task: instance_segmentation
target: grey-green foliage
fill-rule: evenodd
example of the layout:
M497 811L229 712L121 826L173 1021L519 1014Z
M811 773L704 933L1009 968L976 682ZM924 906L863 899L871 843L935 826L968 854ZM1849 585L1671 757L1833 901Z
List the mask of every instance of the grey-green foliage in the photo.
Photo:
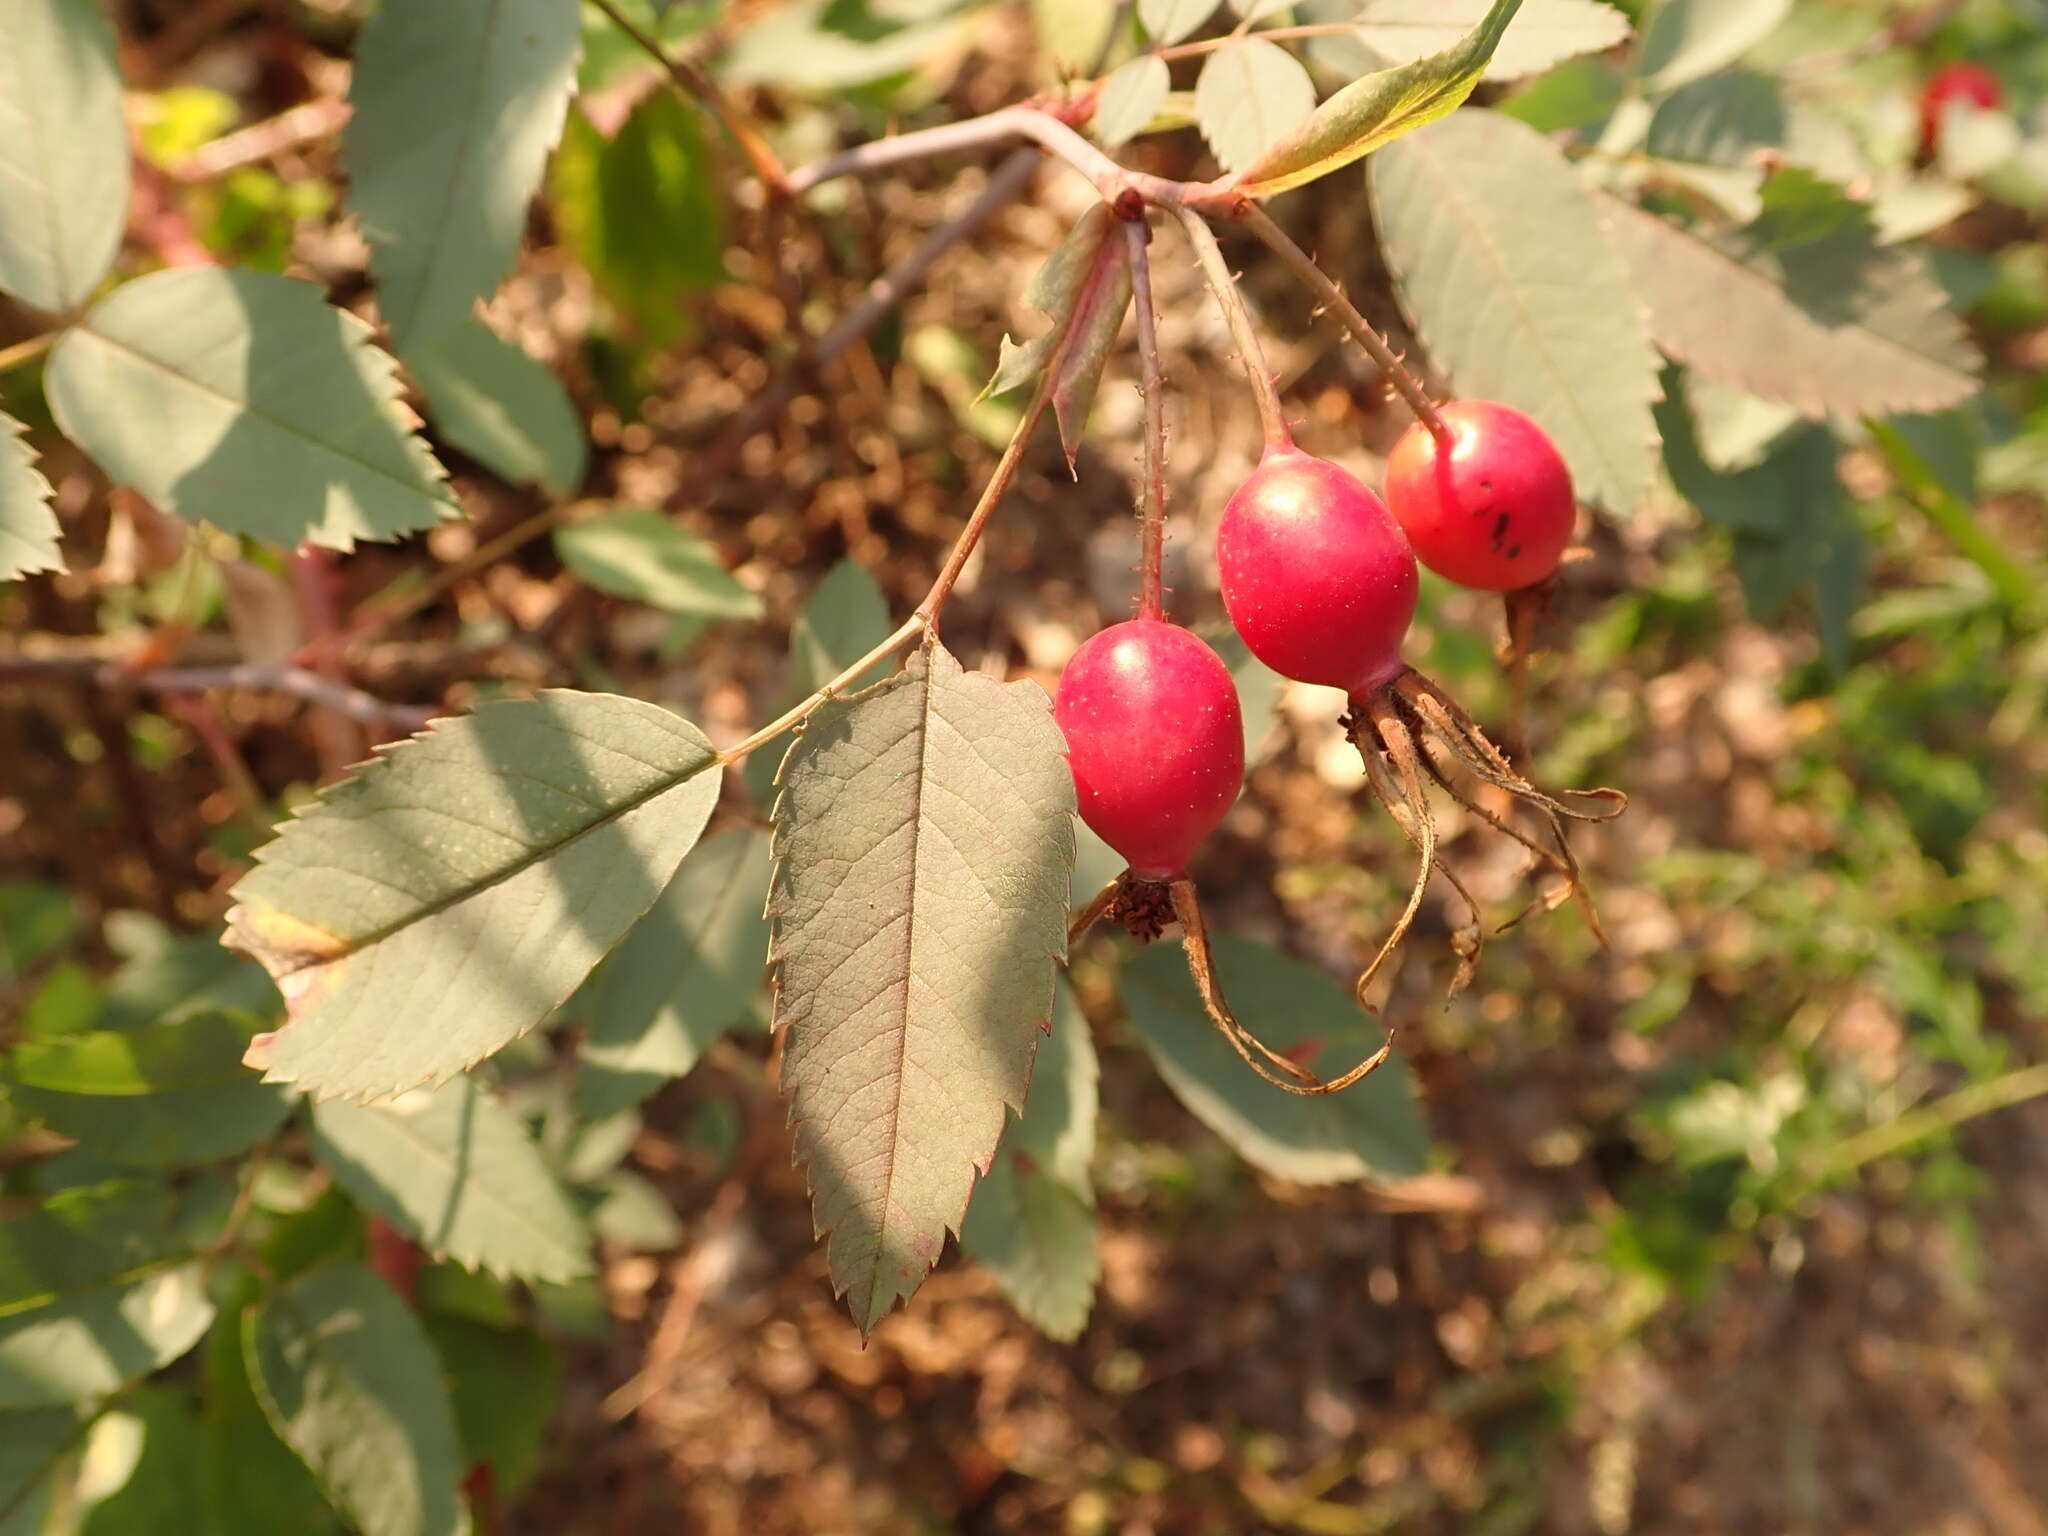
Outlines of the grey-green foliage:
M1166 101L1172 88L1169 66L1154 53L1137 56L1116 70L1103 83L1091 125L1097 137L1107 146L1115 147L1142 133Z
M1647 91L1670 91L1733 63L1783 22L1792 9L1792 0L1663 0L1647 17L1634 65Z
M368 1100L445 1080L547 1019L652 903L703 828L718 790L715 753L696 727L658 706L621 697L550 690L533 699L500 701L399 744L288 822L235 889L227 942L259 958L280 982L290 1014L283 1030L259 1040L250 1057L272 1080L295 1082L320 1096Z
M1666 354L1724 385L1791 406L1807 417L1937 411L1955 405L1977 393L1980 361L1923 257L1910 249L1880 245L1867 210L1806 173L1788 170L1773 177L1762 192L1762 217L1743 230L1719 235L1683 227L1612 198L1601 199L1613 240L1627 261L1633 285L1649 305L1654 338Z
M188 1239L173 1224L175 1202L165 1185L113 1183L68 1190L0 1223L0 1411L81 1402L145 1375L190 1350L213 1317L213 1306L203 1291Z
M457 1487L464 1470L459 1439L436 1357L417 1319L393 1291L367 1269L351 1262L323 1265L271 1293L243 1318L244 1348L252 1384L272 1426L310 1468L329 1498L364 1536L458 1536L468 1525Z
M53 1490L54 1476L81 1439L83 1426L76 1409L61 1407L0 1412L0 1536L42 1536Z
M963 1217L976 1172L992 1155L1007 1109L1021 1104L1040 1031L1050 1016L1054 960L1064 952L1074 791L1048 701L1037 685L972 675L932 642L896 677L852 699L819 707L784 765L775 816L776 867L770 906L778 1021L787 1027L783 1077L833 1277L864 1332L920 1283Z
M1267 39L1248 37L1234 40L1207 57L1197 81L1195 101L1201 133L1227 172L1246 169L1316 108L1316 91L1305 67L1288 51Z
M1569 464L1580 495L1620 515L1633 512L1649 489L1657 438L1650 405L1658 396L1658 360L1626 267L1603 232L1601 213L1560 150L1532 129L1498 113L1468 109L1390 145L1372 161L1371 189L1383 246L1430 358L1465 396L1498 400L1529 414L1546 429Z
M436 0L431 4L385 4L374 13L359 41L349 96L352 115L342 138L352 206L370 242L381 311L401 351L408 352L463 325L477 299L493 291L512 263L547 156L560 133L581 43L578 7L564 0Z
M1428 1137L1409 1072L1398 1055L1342 1094L1310 1098L1287 1094L1256 1077L1208 1019L1177 945L1156 943L1125 966L1122 993L1130 1021L1171 1089L1192 1112L1250 1162L1276 1176L1307 1185L1402 1177L1422 1170ZM1381 1025L1323 973L1259 944L1218 935L1213 948L1220 981L1240 1021L1278 1051L1314 1046L1306 1064L1328 1080L1374 1052L1383 1040Z
M314 284L244 269L188 267L163 270L127 283L103 299L56 345L45 383L57 423L113 477L184 518L290 545L305 541L345 550L361 539L392 538L459 514L440 466L402 416L393 361L369 343L368 325L328 303Z
M311 1122L319 1159L356 1201L410 1235L430 1254L507 1277L562 1282L591 1272L589 1231L546 1166L525 1124L474 1076L464 1076L434 1089L407 1094L385 1104L362 1106L336 1101L315 1105Z
M37 468L35 452L26 441L22 424L0 411L0 581L12 580L19 576L63 568L58 544L60 529L51 504L52 488Z
M1598 0L1526 0L1500 39L1483 77L1490 81L1513 80L1542 72L1575 55L1606 50L1628 38L1630 28L1625 13ZM1370 51L1383 64L1405 64L1453 46L1485 18L1490 0L1367 0L1355 29L1338 40Z
M671 518L653 509L624 508L563 526L554 534L556 551L573 572L598 590L680 615L710 620L746 620L760 617L762 607L760 597L731 575L711 542L677 526Z
M259 1080L240 1061L259 1025L248 1016L215 1012L159 1021L136 1031L100 1030L48 1040L24 1040L0 1062L0 1075L17 1107L112 1164L138 1166L180 1166L226 1157L251 1147L275 1130L290 1110L289 1094Z
M87 301L114 259L125 223L130 185L129 151L114 33L99 0L10 0L0 11L0 288L32 306L49 311L67 311Z
M991 1270L1021 1313L1054 1338L1073 1339L1085 1325L1099 1274L1091 1163L1094 1152L1099 1070L1088 1022L1063 983L1056 987L1051 1032L1040 1046L1023 1114L1007 1129L990 1168L977 1185L960 1236L962 1248Z
M667 1080L689 1072L707 1047L746 1016L761 996L769 931L765 914L772 858L766 833L738 826L705 840L687 856L669 885L595 977L580 1013L586 1029L580 1055L578 1103L586 1114L603 1114L646 1096Z
M1805 423L1775 438L1750 466L1731 472L1717 472L1702 460L1683 400L1673 397L1658 408L1665 435L1665 461L1675 488L1711 520L1732 530L1735 569L1751 611L1766 623L1782 618L1796 595L1812 589L1817 626L1829 663L1839 669L1848 659L1851 621L1862 595L1867 548L1861 524L1838 473L1839 445L1827 426Z
M560 497L574 492L582 482L589 452L582 424L559 378L552 370L477 320L465 320L440 338L408 349L404 360L424 396L430 421L446 441L513 483L533 483Z

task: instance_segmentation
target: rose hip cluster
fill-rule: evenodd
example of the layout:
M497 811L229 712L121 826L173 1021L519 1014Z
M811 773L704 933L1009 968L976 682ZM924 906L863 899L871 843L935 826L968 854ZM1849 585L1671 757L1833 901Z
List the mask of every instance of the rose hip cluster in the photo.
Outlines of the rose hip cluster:
M1426 786L1433 783L1526 847L1562 880L1544 900L1552 906L1584 890L1561 821L1610 814L1622 803L1618 791L1587 792L1600 810L1582 809L1534 787L1447 693L1402 660L1418 594L1417 560L1463 587L1514 595L1546 587L1570 542L1576 503L1568 469L1548 436L1529 417L1496 402L1460 401L1406 432L1389 459L1384 502L1347 470L1277 441L1225 507L1215 548L1221 590L1231 621L1253 655L1287 678L1344 689L1350 701L1344 723L1365 759L1371 788L1419 853L1419 869L1403 918L1359 979L1360 994L1411 925L1432 871L1443 873L1473 911L1457 938L1461 961L1453 993L1468 979L1481 942L1477 908L1454 873L1439 861ZM1150 938L1171 918L1181 920L1194 974L1212 1015L1242 1056L1274 1084L1302 1094L1334 1091L1379 1065L1387 1050L1331 1083L1265 1048L1231 1016L1216 986L1187 864L1193 852L1229 810L1244 780L1243 736L1236 690L1223 660L1195 634L1149 616L1114 626L1093 637L1072 657L1058 688L1054 714L1066 737L1082 818L1130 867L1077 921L1077 931L1104 917ZM1473 796L1464 781L1492 786L1533 811L1553 835L1547 847Z

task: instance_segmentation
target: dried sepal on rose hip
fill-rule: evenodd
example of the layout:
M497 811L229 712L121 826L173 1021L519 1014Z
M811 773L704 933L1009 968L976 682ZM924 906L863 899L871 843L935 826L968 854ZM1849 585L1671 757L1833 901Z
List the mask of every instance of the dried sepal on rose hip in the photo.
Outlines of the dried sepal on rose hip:
M1129 864L1074 920L1070 943L1099 920L1116 922L1144 942L1157 937L1170 921L1180 921L1191 972L1211 1019L1244 1060L1269 1082L1290 1092L1312 1095L1334 1092L1356 1081L1385 1059L1389 1046L1342 1078L1325 1083L1301 1065L1269 1049L1235 1019L1216 979L1197 890L1188 873L1189 859L1232 806L1244 782L1242 713L1230 671L1211 647L1186 629L1160 619L1143 617L1100 631L1076 652L1061 675L1053 713L1065 737L1082 820Z
M1598 921L1563 829L1565 819L1599 820L1618 813L1627 801L1618 791L1602 789L1552 797L1521 775L1447 692L1405 663L1401 650L1416 609L1418 577L1411 545L1388 507L1350 472L1287 444L1270 449L1227 506L1219 528L1217 553L1222 592L1231 620L1255 656L1295 680L1343 688L1351 701L1345 724L1365 760L1369 785L1419 852L1419 869L1410 897L1397 925L1358 980L1360 997L1413 923L1432 871L1443 873L1474 913L1457 938L1462 961L1450 988L1454 996L1470 979L1481 943L1477 904L1439 857L1426 785L1433 780L1469 810L1521 843L1563 880L1542 900L1550 908L1578 895L1597 934ZM1543 817L1557 844L1549 849L1477 801L1446 766L1505 792Z

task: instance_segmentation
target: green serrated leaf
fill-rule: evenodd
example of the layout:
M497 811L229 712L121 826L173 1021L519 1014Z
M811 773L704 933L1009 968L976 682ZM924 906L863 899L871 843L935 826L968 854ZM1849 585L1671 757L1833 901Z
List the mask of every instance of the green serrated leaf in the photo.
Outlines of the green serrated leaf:
M273 1292L244 1318L244 1351L255 1393L275 1431L307 1464L331 1500L365 1536L459 1536L468 1526L457 1486L464 1471L461 1446L436 1357L420 1325L394 1292L367 1269L351 1262L323 1266Z
M549 151L559 137L580 51L579 8L562 0L437 0L432 4L386 4L374 11L357 46L342 148L352 206L370 243L381 312L399 349L410 352L463 326L477 300L491 293L512 266Z
M1088 1024L1064 984L1056 986L1051 1032L1039 1049L1023 1114L1007 1130L988 1173L978 1182L961 1235L962 1248L991 1270L1021 1313L1054 1338L1071 1339L1084 1327L1098 1277L1091 1169L1095 1138L1099 1069Z
M524 1123L470 1075L435 1088L406 1094L386 1104L365 1107L336 1101L316 1106L312 1116L314 1143L321 1161L359 1204L386 1218L432 1254L502 1276L560 1282L591 1272L589 1232L555 1182Z
M245 1015L204 1013L134 1031L100 1031L47 1040L24 1040L0 1066L0 1074L18 1108L113 1164L128 1166L180 1166L216 1160L255 1145L279 1126L290 1109L289 1095L258 1080L240 1059L261 1024Z
M1123 971L1123 998L1130 1021L1170 1087L1192 1113L1249 1161L1275 1176L1306 1185L1393 1178L1421 1172L1427 1153L1426 1129L1406 1064L1397 1056L1344 1093L1314 1099L1290 1095L1262 1081L1246 1067L1207 1017L1177 945L1154 945L1128 964ZM1306 1063L1325 1078L1347 1070L1381 1044L1381 1026L1321 972L1258 944L1219 935L1212 941L1219 978L1239 1019L1276 1050L1315 1046Z
M159 1023L172 1024L203 1013L245 1014L268 1019L280 1013L283 1004L274 984L258 965L221 947L218 937L177 937L148 918L137 924L118 923L120 917L141 918L133 913L112 915L107 924L109 940L124 960L108 985L93 1027L103 1030L138 1031Z
M0 288L39 310L69 311L89 299L119 249L129 202L130 158L114 32L98 0L11 0L0 19Z
M1057 79L1068 79L1093 69L1119 17L1117 0L1029 0L1037 48L1045 64L1040 72Z
M761 598L734 578L710 542L677 526L666 514L650 509L627 508L562 526L553 534L557 554L576 575L602 592L674 613L710 620L752 620L762 616Z
M617 134L605 139L579 114L571 115L551 176L551 198L564 245L582 261L601 293L638 333L657 344L672 340L685 325L684 299L724 278L725 215L713 151L696 112L664 89L645 98Z
M697 728L653 704L612 696L549 690L532 699L499 701L394 746L285 825L235 889L226 942L258 958L278 981L287 1001L288 1023L250 1048L269 1080L296 1083L319 1096L367 1100L445 1081L549 1017L655 899L703 828L719 789L715 752Z
M1265 197L1317 179L1453 112L1474 90L1523 0L1496 0L1479 24L1456 45L1425 58L1365 76L1340 90L1241 174L1237 187L1248 196Z
M1831 414L1888 414L1945 410L1977 393L1979 360L1922 257L1911 251L1879 246L1866 211L1835 194L1816 204L1788 205L1780 176L1766 190L1767 216L1748 231L1711 239L1612 199L1602 199L1615 243L1629 263L1634 284L1649 305L1653 335L1665 353L1724 385L1788 406L1817 421Z
M286 1531L299 1536L342 1536L342 1528L308 1469L275 1432L254 1395L243 1352L243 1318L240 1306L225 1310L207 1340L203 1358L203 1439L200 1472L209 1519L204 1536L275 1536Z
M52 488L36 466L36 454L25 439L25 427L12 417L0 411L0 582L31 574L63 569L59 546L60 528L51 504Z
M1649 123L1644 149L1651 156L1718 166L1753 166L1760 150L1776 150L1785 144L1789 127L1787 104L1775 80L1749 70L1724 70L1679 89L1659 103Z
M1158 44L1174 44L1191 35L1205 23L1216 10L1218 0L1138 0L1137 15L1147 34Z
M1625 13L1598 0L1527 0L1501 38L1482 78L1492 81L1509 81L1540 73L1574 56L1604 51L1626 40L1631 30ZM1360 13L1354 32L1360 43L1387 64L1405 64L1452 47L1484 21L1491 0L1371 0Z
M647 1179L629 1170L616 1170L595 1186L598 1199L589 1219L602 1241L638 1253L670 1252L681 1244L685 1228L662 1192Z
M197 1342L213 1316L186 1238L174 1226L177 1203L163 1185L114 1183L68 1190L0 1224L0 1411L78 1402L109 1392L181 1356Z
M1305 67L1282 47L1264 38L1248 37L1233 40L1208 57L1197 80L1195 101L1201 133L1226 171L1244 171L1315 111L1317 93Z
M41 1536L53 1497L55 1476L80 1442L85 1427L76 1411L67 1407L0 1412L0 1536Z
M530 1329L495 1329L462 1319L429 1315L421 1319L448 1384L451 1404L468 1465L489 1465L500 1497L516 1494L530 1482L542 1462L546 1436L557 1409L562 1375L561 1361L549 1341Z
M935 642L919 652L901 674L858 697L821 706L786 760L775 818L776 868L770 906L778 1020L787 1030L782 1074L833 1277L864 1332L917 1287L963 1216L976 1171L992 1157L1007 1107L1021 1105L1040 1031L1051 1014L1052 961L1064 951L1074 794L1048 701L1037 685L968 674Z
M768 836L759 830L739 826L703 841L683 862L672 881L592 983L580 1060L606 1089L603 1102L592 1102L579 1079L579 1105L586 1114L607 1112L644 1097L666 1081L689 1072L707 1048L747 1015L761 991L769 939L765 910L772 863Z
M1464 396L1502 401L1534 417L1552 437L1572 470L1579 494L1618 515L1633 511L1649 488L1657 438L1650 407L1659 394L1657 357L1640 304L1631 302L1627 269L1608 243L1596 205L1559 149L1535 131L1497 113L1469 109L1397 144L1376 159L1370 179L1376 219L1403 301L1432 357Z
M1111 74L1103 83L1091 124L1098 139L1109 148L1119 146L1146 130L1171 93L1171 73L1164 60L1150 53L1136 56Z
M510 482L536 484L559 497L573 493L583 480L588 450L582 423L558 376L550 369L476 320L467 320L431 343L408 349L404 358L426 401L429 417L442 438Z
M1701 375L1687 371L1684 382L1684 397L1697 431L1698 453L1709 468L1724 473L1750 468L1761 460L1779 438L1802 420L1790 407L1731 389Z
M977 1186L961 1232L961 1246L992 1273L1022 1315L1050 1337L1070 1342L1084 1331L1100 1274L1095 1213L1090 1203L1072 1189L1017 1160L1001 1155Z
M1792 9L1792 0L1665 0L1646 20L1635 65L1645 90L1654 93L1670 91L1731 64L1783 22Z
M115 289L56 344L45 385L57 423L113 477L183 518L292 545L304 541L339 549L424 528L460 512L431 453L401 417L393 361L369 343L369 328L357 317L328 305L312 283L240 269L186 267L155 272Z

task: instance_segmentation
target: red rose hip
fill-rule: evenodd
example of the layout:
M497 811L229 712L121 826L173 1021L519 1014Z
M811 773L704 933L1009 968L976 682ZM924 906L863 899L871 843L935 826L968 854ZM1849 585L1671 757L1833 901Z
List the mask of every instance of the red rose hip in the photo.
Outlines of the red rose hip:
M1573 532L1576 502L1569 470L1548 435L1528 416L1496 402L1467 400L1447 404L1439 411L1453 438L1447 452L1422 421L1408 428L1390 456L1386 479L1387 501L1420 562L1453 582L1477 590L1507 592L1535 585L1553 574Z
M1943 116L1950 106L1967 104L1988 111L2002 107L2005 98L2002 83L1996 74L1983 65L1967 61L1949 65L1936 73L1925 86L1921 99L1921 146L1924 154L1931 155L1938 149Z
M1213 649L1189 631L1159 619L1140 618L1097 633L1076 652L1062 674L1054 704L1055 720L1066 737L1082 820L1126 860L1139 880L1165 883L1184 877L1189 856L1231 807L1243 783L1244 755L1240 705L1228 669Z
M1289 447L1271 450L1228 502L1219 527L1217 553L1221 589L1232 622L1252 652L1274 670L1299 681L1340 687L1355 698L1382 685L1403 669L1400 650L1415 613L1418 585L1414 556L1385 503L1342 467Z

